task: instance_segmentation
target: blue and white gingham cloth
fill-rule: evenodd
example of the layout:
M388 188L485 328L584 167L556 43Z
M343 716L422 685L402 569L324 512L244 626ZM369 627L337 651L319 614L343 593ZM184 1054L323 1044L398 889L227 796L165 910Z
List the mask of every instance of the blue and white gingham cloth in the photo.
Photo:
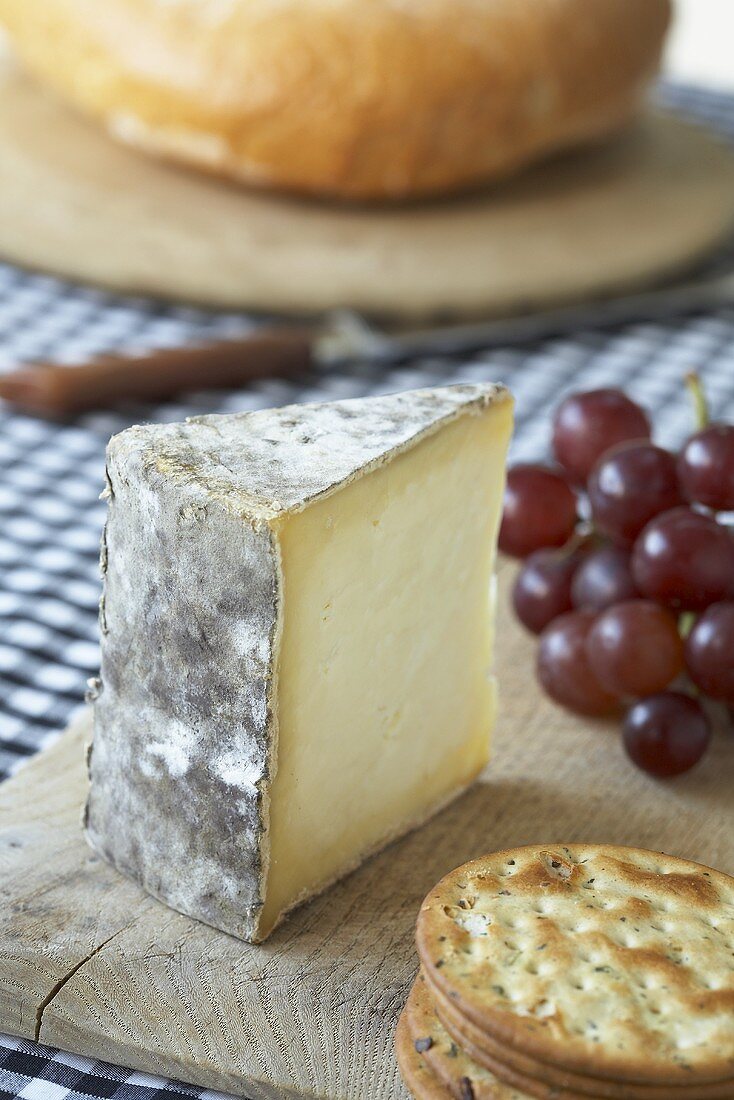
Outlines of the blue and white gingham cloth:
M111 434L134 422L180 419L203 412L232 412L302 401L331 400L462 381L502 380L516 396L518 419L512 459L538 459L547 451L550 410L566 392L611 384L625 388L654 414L657 438L675 446L691 430L692 416L681 380L686 370L700 370L716 417L734 420L734 306L667 322L581 330L572 336L464 356L424 358L390 369L378 364L353 363L334 370L317 370L296 380L263 380L242 391L188 394L175 402L86 415L67 425L52 424L0 409L0 780L53 740L82 702L87 678L97 670L98 545L105 508L98 498L102 487L104 447ZM218 314L108 294L0 264L0 370L29 359L81 360L100 351L171 345L244 330L253 322L241 314ZM216 1095L0 1035L0 1100L78 1100L87 1096L115 1100L154 1100L158 1092L177 1092L196 1098ZM681 86L665 86L660 93L666 104L704 121L734 142L734 97ZM734 241L715 262L734 269Z

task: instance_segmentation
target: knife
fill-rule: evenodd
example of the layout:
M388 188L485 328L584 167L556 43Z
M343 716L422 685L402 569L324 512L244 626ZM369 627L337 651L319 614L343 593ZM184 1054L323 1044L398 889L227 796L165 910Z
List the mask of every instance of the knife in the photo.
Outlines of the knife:
M50 362L29 363L0 376L0 398L27 412L50 417L63 417L128 401L159 401L195 389L237 388L262 377L303 375L313 368L333 369L354 360L394 363L424 356L462 354L473 350L516 345L576 333L584 329L658 320L734 305L734 270L657 289L600 300L469 323L448 324L403 330L380 327L349 310L329 313L321 324L307 327L284 324L273 327L259 327L227 339L132 354L102 354L76 366Z

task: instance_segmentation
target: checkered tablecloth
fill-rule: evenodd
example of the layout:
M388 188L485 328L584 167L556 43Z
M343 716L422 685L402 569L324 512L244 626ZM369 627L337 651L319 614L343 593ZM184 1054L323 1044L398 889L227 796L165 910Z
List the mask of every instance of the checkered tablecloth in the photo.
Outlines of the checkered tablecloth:
M176 1100L176 1093L190 1100L229 1100L226 1094L200 1089L180 1083L163 1080L145 1073L135 1072L23 1040L5 1036L0 1038L0 1100L18 1097L28 1100L85 1100L92 1097L101 1100Z
M503 380L516 395L518 420L512 459L541 457L547 449L550 409L569 390L612 384L624 387L654 414L658 439L673 446L691 430L692 417L681 380L687 369L700 369L716 416L734 420L734 306L706 314L605 330L581 329L574 336L461 357L424 359L392 367L358 362L287 381L262 381L241 392L191 394L176 402L87 415L68 425L56 425L0 410L0 780L53 740L82 702L86 681L97 669L98 542L105 509L100 501L105 443L111 434L132 423L150 420L179 420L196 413L246 410L293 402L337 399L461 381ZM0 265L0 370L33 358L56 358L71 362L100 351L158 346L246 329L253 321L238 314L218 314L116 296ZM113 1097L117 1100L152 1100L157 1090L176 1091L196 1096L214 1095L0 1036L0 1099L19 1096L27 1100L63 1100L67 1097ZM709 123L734 142L734 98L690 88L668 86L661 93L668 104ZM734 267L734 242L715 262Z

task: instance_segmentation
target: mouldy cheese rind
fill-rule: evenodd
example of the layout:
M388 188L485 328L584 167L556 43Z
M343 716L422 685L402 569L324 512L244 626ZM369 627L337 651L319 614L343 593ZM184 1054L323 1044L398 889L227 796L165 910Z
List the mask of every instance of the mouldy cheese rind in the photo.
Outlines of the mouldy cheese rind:
M113 438L108 449L108 519L103 542L102 661L100 678L93 688L95 719L86 822L88 840L99 853L171 907L249 941L262 939L287 910L358 864L365 856L428 816L473 779L484 763L492 706L487 670L490 635L488 591L511 415L510 397L501 385L463 385L375 398L195 419L182 424L134 427ZM423 723L418 706L423 690L440 672L460 700L457 730ZM461 664L443 649L441 635L462 615L470 616L477 650ZM329 786L329 775L347 775L354 773L354 799L348 815ZM425 759L408 768L410 740L424 737ZM445 581L451 568L457 577L455 589Z

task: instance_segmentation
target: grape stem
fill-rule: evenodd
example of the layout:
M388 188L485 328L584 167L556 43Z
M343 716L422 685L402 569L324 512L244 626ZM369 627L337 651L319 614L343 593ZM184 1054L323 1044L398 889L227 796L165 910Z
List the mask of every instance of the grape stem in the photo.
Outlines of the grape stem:
M602 538L596 531L591 523L582 520L579 526L566 543L558 551L560 557L564 559L577 553L594 547L602 544Z
M682 638L685 639L691 631L696 621L697 615L693 612L687 611L680 614L679 621L679 631Z
M702 430L707 427L710 421L710 413L706 396L700 375L695 370L686 374L685 379L685 383L693 401L695 419L697 430Z

